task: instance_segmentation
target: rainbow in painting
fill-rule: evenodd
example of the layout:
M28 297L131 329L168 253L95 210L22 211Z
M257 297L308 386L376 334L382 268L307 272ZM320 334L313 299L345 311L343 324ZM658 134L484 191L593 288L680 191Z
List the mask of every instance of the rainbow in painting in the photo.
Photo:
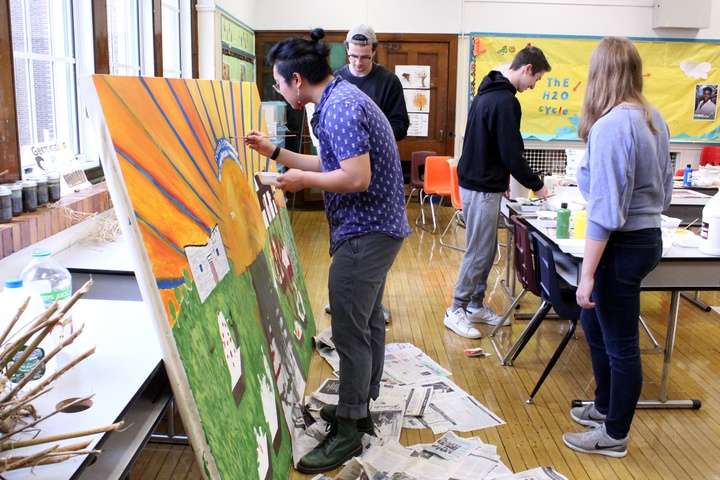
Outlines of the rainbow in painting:
M135 264L135 269L144 300L152 312L175 397L197 457L207 478L251 478L256 470L259 479L287 478L294 442L292 425L303 398L309 365L314 324L282 193L258 182L254 174L266 168L269 160L246 148L241 137L251 130L265 131L257 89L254 83L94 75L81 80L88 112L100 142L100 156L113 202Z

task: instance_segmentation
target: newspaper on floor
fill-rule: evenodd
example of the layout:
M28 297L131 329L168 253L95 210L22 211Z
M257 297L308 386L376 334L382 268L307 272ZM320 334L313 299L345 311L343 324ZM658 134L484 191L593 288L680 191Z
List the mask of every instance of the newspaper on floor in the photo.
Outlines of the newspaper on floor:
M461 461L454 461L443 459L424 450L424 446L405 447L397 442L388 442L381 446L370 446L362 455L351 460L336 478L343 480L355 480L359 478L403 480L475 480L484 478L488 473L495 470L498 464L502 465L498 456L494 455L482 456L472 452ZM475 437L477 445L483 445L480 439ZM483 453L482 447L476 450ZM510 471L505 467L502 471Z
M464 438L459 436L452 432L447 432L433 443L424 447L424 450L439 456L445 459L455 461L459 461L465 458L473 451L481 445L475 438Z
M375 435L379 438L385 440L390 439L399 441L402 429L405 406L405 400L401 397L380 397L376 400L370 402L370 413L374 423Z
M406 428L431 428L434 434L438 434L453 430L465 432L504 424L506 423L486 407L445 377L437 377L420 386L433 388L432 400L422 417L405 417L403 425Z
M314 339L316 348L321 357L325 359L331 366L334 372L339 371L339 357L335 348L334 342L332 341L331 328L329 327L314 335L313 339Z
M316 399L325 404L338 405L339 389L339 379L331 378L327 378L318 389L315 390L312 395Z
M430 402L432 397L433 388L415 385L406 386L387 384L383 383L380 387L380 397L402 396L405 400L406 405L405 410L405 416L422 416L427 406Z
M383 379L388 382L400 385L417 384L423 381L430 376L447 376L452 373L441 366L417 347L409 343L395 343L386 345L385 351L386 353L383 375Z

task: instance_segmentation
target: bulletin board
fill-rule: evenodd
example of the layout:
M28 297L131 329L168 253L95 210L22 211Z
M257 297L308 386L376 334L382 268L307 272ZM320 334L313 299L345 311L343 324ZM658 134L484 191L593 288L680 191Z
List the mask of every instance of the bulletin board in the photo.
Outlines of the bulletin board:
M222 60L222 80L255 81L255 36L253 31L236 19L232 17L227 13L221 12L221 38Z
M590 56L602 37L503 36L494 34L472 33L470 37L470 66L469 93L471 102L483 78L491 69L505 71L518 51L530 44L542 49L552 68L533 89L517 94L523 109L521 131L524 139L541 140L578 140L577 129L587 80ZM720 142L719 134L720 126L717 120L717 99L720 82L720 43L653 39L632 39L643 60L644 80L644 97L662 113L669 127L672 140L678 142Z

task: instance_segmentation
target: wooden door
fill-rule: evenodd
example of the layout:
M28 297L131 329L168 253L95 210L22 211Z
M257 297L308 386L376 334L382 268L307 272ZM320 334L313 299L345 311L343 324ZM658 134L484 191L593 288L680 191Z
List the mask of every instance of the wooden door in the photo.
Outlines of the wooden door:
M425 150L435 151L439 155L454 155L454 150L457 52L457 37L449 35L378 35L379 45L376 61L390 70L395 71L395 65L411 65L430 66L430 101L427 136L408 136L398 144L400 151L401 159L410 161L412 151Z

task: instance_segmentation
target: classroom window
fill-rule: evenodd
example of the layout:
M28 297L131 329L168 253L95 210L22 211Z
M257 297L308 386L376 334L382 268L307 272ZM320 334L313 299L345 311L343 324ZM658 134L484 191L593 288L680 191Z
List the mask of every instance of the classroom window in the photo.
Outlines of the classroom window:
M19 141L21 149L30 144L50 140L64 140L69 142L77 152L78 132L76 101L76 66L73 27L73 12L71 0L10 0L10 8L15 75Z
M179 0L162 0L162 39L163 61L163 77L181 78L181 13Z
M107 5L110 64L110 73L116 75L129 75L136 76L141 74L141 56L140 13L138 0L108 0Z

